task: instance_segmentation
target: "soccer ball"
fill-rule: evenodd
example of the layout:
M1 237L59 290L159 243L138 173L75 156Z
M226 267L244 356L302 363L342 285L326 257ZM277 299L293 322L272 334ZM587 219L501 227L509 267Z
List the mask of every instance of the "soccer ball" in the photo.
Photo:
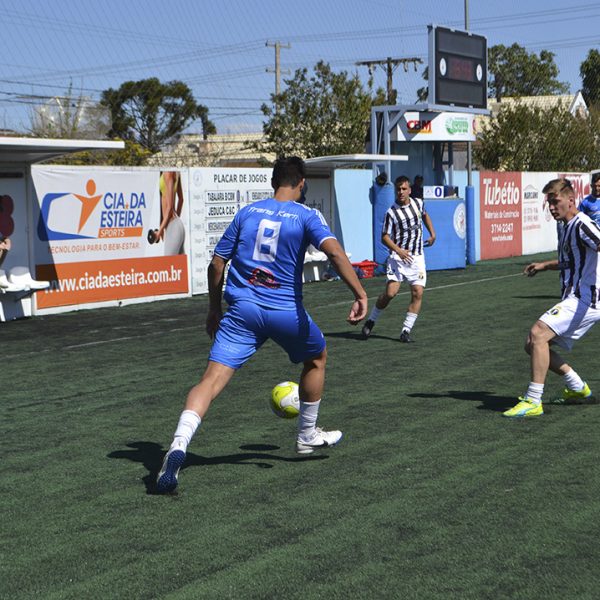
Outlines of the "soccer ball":
M272 390L270 402L271 408L276 415L282 418L289 419L299 416L299 396L298 385L293 382L285 381L276 385Z

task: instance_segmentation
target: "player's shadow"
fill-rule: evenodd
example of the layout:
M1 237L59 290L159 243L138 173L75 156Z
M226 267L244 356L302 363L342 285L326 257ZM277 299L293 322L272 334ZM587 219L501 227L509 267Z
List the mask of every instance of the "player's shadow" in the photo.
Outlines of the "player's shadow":
M280 446L263 444L247 444L239 447L243 452L219 456L207 457L192 453L187 453L182 471L190 467L199 466L233 465L250 466L268 469L273 467L275 462L287 462L298 463L302 462L328 459L327 455L321 454L306 456L285 456L273 453L278 450ZM166 450L160 444L153 442L138 441L127 444L128 450L120 450L109 453L107 458L124 459L142 464L148 472L142 479L146 488L146 493L150 495L156 494L156 479L161 467Z
M488 410L498 412L503 412L515 405L516 401L515 397L497 396L485 391L448 390L445 394L430 394L420 393L406 394L410 397L425 399L444 398L459 400L463 400L482 403L477 408L481 410Z
M366 342L366 340L362 334L361 330L356 331L346 331L324 332L325 338L341 338L345 339L356 340ZM377 339L398 340L398 336L392 336L382 335L378 333L372 333L369 337L369 339Z

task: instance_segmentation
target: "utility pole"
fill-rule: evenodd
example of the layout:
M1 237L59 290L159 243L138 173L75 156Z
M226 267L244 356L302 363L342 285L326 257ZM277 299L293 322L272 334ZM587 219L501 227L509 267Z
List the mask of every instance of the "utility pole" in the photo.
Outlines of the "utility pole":
M467 142L467 185L472 187L472 147L471 142ZM465 27L465 31L469 31L469 5L468 0L464 0L464 9Z
M398 66L402 64L406 73L408 70L408 65L412 63L416 72L417 68L417 64L423 63L422 59L415 57L397 58L387 57L386 59L378 60L371 60L361 61L354 63L358 66L367 66L369 70L369 74L371 74L376 66L385 67L387 78L387 100L388 104L394 104L393 97L393 72Z
M266 71L271 73L275 72L275 92L278 96L280 92L280 77L282 72L285 74L289 74L289 70L282 71L280 65L280 48L290 49L292 44L282 44L281 42L277 41L273 43L266 41L266 47L275 47L275 68L267 68Z

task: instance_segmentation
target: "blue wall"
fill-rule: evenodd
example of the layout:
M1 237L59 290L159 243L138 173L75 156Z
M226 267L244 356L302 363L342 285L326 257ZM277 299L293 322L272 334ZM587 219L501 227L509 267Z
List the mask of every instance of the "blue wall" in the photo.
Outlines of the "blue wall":
M373 185L373 170L359 169L340 169L334 171L335 207L335 221L332 228L347 252L351 253L351 261L374 260L373 239L373 209L370 199L371 189ZM472 183L475 193L475 207L476 259L480 261L480 233L479 172L472 172ZM426 200L426 206L431 216L438 235L440 227L451 227L450 214L446 214L440 203L439 207L441 212L437 214L436 204L439 200ZM431 264L431 268L457 268L448 266L436 266L444 264L444 259L436 253L443 252L443 240L438 239L435 246L425 251L427 259ZM454 171L454 185L459 187L459 197L464 198L467 181L467 171ZM450 258L451 264L456 264L456 258ZM408 173L411 169L405 168Z
M372 207L370 201L370 192L373 182L373 175L372 170L354 169L340 169L334 171L335 205L334 212L335 216L334 231L338 239L348 253L351 253L351 262L360 262L364 260L371 260L373 256L372 217Z
M445 200L432 200L426 203L426 210L432 221L436 235L436 241L434 245L424 249L427 270L436 270L460 268L464 268L466 264L466 238L459 235L455 221L455 214L465 216L465 205L462 199L447 199ZM425 226L423 229L424 241L430 236Z

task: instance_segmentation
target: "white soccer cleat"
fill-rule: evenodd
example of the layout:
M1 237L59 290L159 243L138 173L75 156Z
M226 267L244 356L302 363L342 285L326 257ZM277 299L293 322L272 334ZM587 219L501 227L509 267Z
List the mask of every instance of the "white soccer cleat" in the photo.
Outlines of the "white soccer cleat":
M309 440L303 440L298 438L296 442L296 452L299 454L309 454L317 450L335 446L341 440L343 435L341 431L325 431L317 427L314 436Z

